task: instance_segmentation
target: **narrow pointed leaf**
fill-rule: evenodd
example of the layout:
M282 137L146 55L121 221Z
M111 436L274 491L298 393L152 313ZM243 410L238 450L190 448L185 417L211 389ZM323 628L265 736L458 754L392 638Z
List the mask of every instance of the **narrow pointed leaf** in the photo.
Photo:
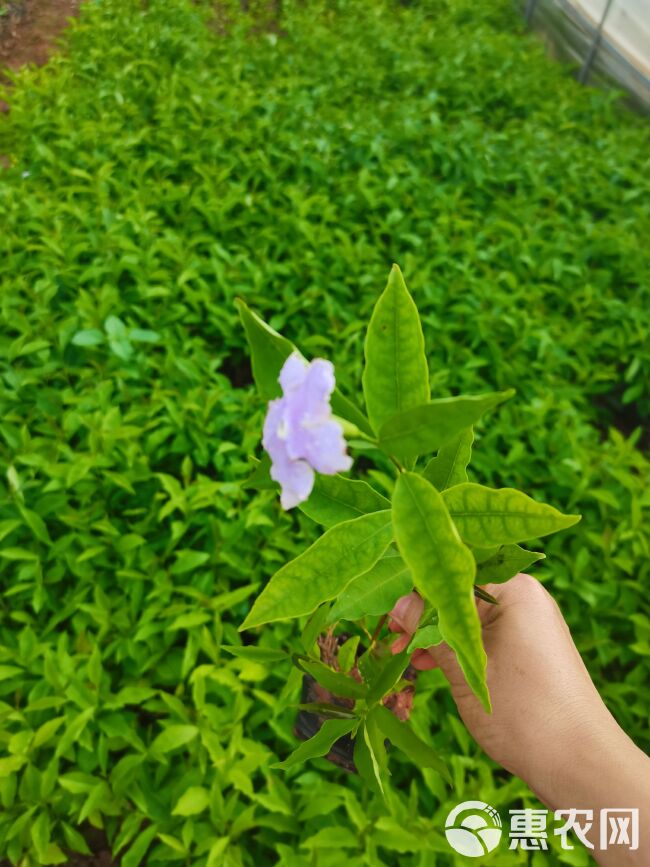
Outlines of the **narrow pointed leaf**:
M385 662L381 670L374 680L369 685L366 700L369 706L373 705L390 692L391 692L402 676L409 663L409 653L403 652L389 657Z
M301 635L301 643L303 648L307 654L311 653L315 643L324 626L328 622L329 604L321 604L314 612L308 620L303 629Z
M327 702L311 702L303 704L299 704L297 709L310 713L321 715L327 718L340 719L356 719L355 713L339 705L332 704Z
M483 414L514 395L514 390L475 396L464 396L438 399L393 415L383 423L378 432L380 449L401 459L408 460L439 449L466 428L476 423Z
M393 521L396 540L403 558L411 570L416 589L438 612L438 626L444 639L455 652L469 685L489 711L490 705L485 677L486 657L482 642L481 627L474 599L473 588L476 565L471 553L461 540L448 513L441 495L428 481L413 473L400 473L393 496Z
M378 705L372 712L382 732L394 746L401 750L418 768L430 768L441 774L448 783L452 782L449 771L445 763L432 748L419 738L408 723L401 722L386 708Z
M466 469L470 462L474 436L472 426L463 430L456 436L440 448L436 457L431 459L423 472L423 476L440 491L458 484L468 481Z
M294 765L302 763L310 759L326 756L338 739L351 732L357 723L357 719L331 719L325 721L316 735L303 743L285 760L270 766L279 769L286 769Z
M425 626L418 628L414 634L408 646L407 650L409 654L418 649L426 649L441 643L443 639L437 624L430 624Z
M473 483L465 483L449 489L443 493L444 500L463 541L481 547L503 544L512 544L544 536L572 526L580 520L580 515L564 515L550 505L537 502L522 492L511 488L493 489Z
M326 527L331 527L343 521L354 519L362 515L391 508L390 502L366 482L348 479L340 475L327 476L318 474L316 477L312 493L306 501L300 504L299 508L314 521Z
M342 672L347 673L352 669L355 663L360 639L360 635L354 635L345 641L339 648L337 655L338 666Z
M367 691L367 687L350 676L335 670L319 661L306 659L302 657L294 657L295 663L300 669L309 674L320 684L337 697L357 699L365 698Z
M368 416L374 429L378 430L385 420L399 412L427 402L430 396L428 365L424 350L424 341L420 319L417 308L407 289L399 267L393 264L386 288L375 306L368 328L365 343L365 367L363 375L363 388Z
M367 615L381 615L387 613L400 597L409 593L413 586L413 582L409 569L397 552L388 551L371 569L355 578L340 595L331 610L328 619L331 624L342 619L353 621Z
M356 425L358 429L368 436L373 437L374 432L366 416L359 410L355 404L340 391L337 387L331 396L331 405L333 414Z
M367 715L365 722L365 729L364 736L376 763L377 771L379 780L382 781L385 777L390 775L388 768L388 759L386 747L386 739L378 724L376 716L373 709Z
M357 731L354 743L354 750L353 757L355 766L359 774L367 785L374 791L382 795L384 794L383 785L379 765L372 749L372 743L367 731L365 724L362 724Z
M240 298L235 301L245 331L251 354L251 361L253 376L261 397L268 400L278 397L281 393L278 377L285 360L295 349L293 344L273 329L248 307Z
M501 583L507 581L536 562L545 558L545 554L526 550L517 545L504 545L497 553L477 566L476 583Z
M248 307L242 299L236 299L236 305L245 331L251 354L251 361L253 376L260 396L268 401L281 395L278 377L285 360L296 348L290 341L273 329ZM355 424L368 435L372 435L373 431L363 413L347 398L337 388L332 396L331 405L335 414Z
M338 524L327 531L309 549L275 573L258 598L240 629L247 629L265 623L297 617L311 613L322 603L338 596L356 576L372 567L389 545L392 538L391 515L389 509Z
M251 473L242 483L242 488L246 490L250 489L259 490L277 489L279 484L270 478L271 461L268 455L264 453L261 459L251 458L252 469Z

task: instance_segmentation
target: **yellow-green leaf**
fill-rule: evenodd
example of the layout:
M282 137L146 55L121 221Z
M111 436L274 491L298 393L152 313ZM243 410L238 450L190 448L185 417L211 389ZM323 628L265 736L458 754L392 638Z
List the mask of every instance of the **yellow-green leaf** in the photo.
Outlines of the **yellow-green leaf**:
M310 614L322 603L338 596L355 577L373 566L389 545L392 537L391 515L388 509L338 524L327 531L309 549L275 573L256 601L252 609L240 629L246 629L266 623Z
M544 536L572 526L580 520L581 515L564 515L550 505L537 502L522 492L510 488L494 489L471 483L464 483L448 489L443 495L446 506L463 540L479 547L487 547L502 544L512 544Z
M468 427L476 423L483 414L514 395L514 390L474 396L464 396L438 399L393 415L382 424L378 433L380 447L386 452L404 460L408 460L438 449Z
M440 491L458 484L468 481L466 469L470 462L474 436L472 426L461 431L457 436L441 446L436 457L431 459L423 472L423 476Z
M207 809L210 803L210 798L208 790L203 787L195 786L187 789L179 799L176 804L171 815L186 816L196 815Z
M455 652L469 685L489 711L490 705L485 676L486 658L482 642L481 627L474 599L473 588L476 565L471 553L461 540L448 513L441 495L428 481L413 473L402 473L397 480L393 497L393 518L395 537L402 556L411 571L415 586L425 600L437 609L439 629L444 639Z
M414 587L410 571L397 551L391 550L369 570L356 577L339 596L329 613L328 622L332 623L340 619L355 620L367 615L379 615L387 613L399 598L409 592Z
M405 284L401 271L397 265L393 265L386 288L376 303L367 331L365 343L365 367L363 375L363 388L369 420L375 430L379 430L382 423L395 414L427 402L430 396L428 365L424 350L424 340L418 310Z
M504 545L491 557L477 565L476 583L480 584L487 583L501 583L507 581L536 562L545 558L543 553L528 551L517 545Z
M354 519L362 515L391 508L390 502L381 494L364 481L352 480L339 475L327 476L318 474L312 492L307 500L300 505L300 509L313 520L327 527L333 526L343 521Z
M303 743L285 760L272 766L276 768L286 769L296 764L302 763L312 758L326 756L334 745L339 739L352 731L359 721L355 719L331 719L325 721L316 735Z

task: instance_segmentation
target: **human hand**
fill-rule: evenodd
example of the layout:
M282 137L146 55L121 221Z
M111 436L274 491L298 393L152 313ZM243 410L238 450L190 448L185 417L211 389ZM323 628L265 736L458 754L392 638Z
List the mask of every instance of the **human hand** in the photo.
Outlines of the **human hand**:
M521 573L506 583L486 585L485 589L497 599L498 605L477 601L487 659L487 679L494 711L486 713L466 682L455 655L445 643L413 653L412 664L421 669L440 667L448 680L461 717L474 738L492 759L524 780L550 809L586 808L594 810L596 840L598 840L597 813L603 807L639 807L642 830L647 836L644 861L638 859L641 853L613 849L596 854L601 865L646 864L650 843L650 760L625 735L603 703L576 648L567 625L555 601L536 579ZM398 653L406 647L422 615L423 602L416 592L401 598L391 612L390 629L399 634L392 650Z

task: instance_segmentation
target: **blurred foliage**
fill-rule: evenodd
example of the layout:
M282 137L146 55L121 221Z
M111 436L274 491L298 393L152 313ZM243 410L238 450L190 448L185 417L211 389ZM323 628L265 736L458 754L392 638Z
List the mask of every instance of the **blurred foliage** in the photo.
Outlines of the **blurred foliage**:
M451 762L453 792L430 770L415 774L397 759L387 805L365 790L357 779L319 758L305 770L270 770L292 750L297 684L286 663L266 663L220 653L220 643L234 645L252 594L282 562L304 548L316 533L304 517L280 514L274 493L242 489L264 409L254 394L233 300L240 295L307 352L331 357L348 388L359 385L362 331L392 260L399 262L423 316L434 396L517 387L519 394L477 431L473 480L518 487L585 516L581 524L546 545L549 562L537 572L556 594L599 689L622 726L647 750L650 644L648 585L648 463L641 431L650 413L648 129L610 94L582 88L527 35L507 1L285 3L280 26L263 26L258 15L182 0L88 2L66 37L66 49L43 70L21 71L0 127L0 150L13 164L0 173L0 472L0 854L15 864L61 863L64 851L84 851L87 828L103 828L122 864L329 866L344 856L350 865L443 865L464 863L450 854L442 831L447 810L465 798L480 797L502 810L536 803L524 784L494 767L466 734L439 673L420 678L414 723ZM531 864L588 864L584 850L562 852L555 842ZM266 628L260 643L284 647L299 642L295 623ZM524 855L501 847L498 865L525 863Z

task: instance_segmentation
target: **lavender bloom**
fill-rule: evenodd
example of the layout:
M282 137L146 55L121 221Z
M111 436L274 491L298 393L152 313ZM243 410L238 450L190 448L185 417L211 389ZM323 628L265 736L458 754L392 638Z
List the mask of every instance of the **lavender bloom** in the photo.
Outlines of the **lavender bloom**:
M269 403L263 434L263 446L272 459L271 477L281 485L281 505L288 510L309 498L314 482L314 471L329 475L348 470L353 460L346 454L346 445L341 425L332 417L330 398L335 386L334 368L330 361L318 358L308 363L297 353L292 353L285 362L279 376L283 396Z

